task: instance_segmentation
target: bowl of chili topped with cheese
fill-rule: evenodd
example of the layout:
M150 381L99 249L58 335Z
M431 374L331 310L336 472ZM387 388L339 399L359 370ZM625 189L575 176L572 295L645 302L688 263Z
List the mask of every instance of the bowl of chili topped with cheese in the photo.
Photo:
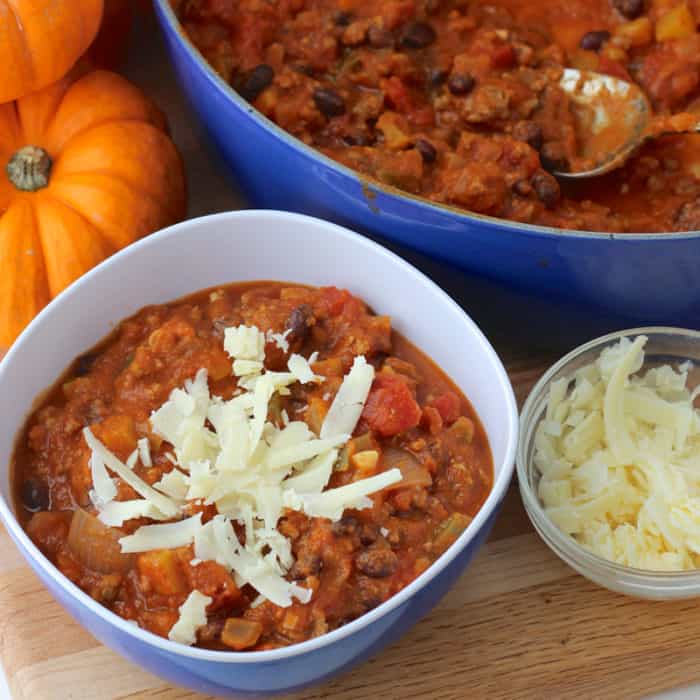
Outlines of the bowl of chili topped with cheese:
M68 609L89 600L91 631L112 644L116 627L140 642L129 654L159 673L178 678L181 659L201 659L204 677L215 683L224 659L238 659L250 676L229 679L233 690L277 692L316 680L362 657L378 634L390 635L431 607L464 566L488 531L508 480L515 421L511 389L493 352L458 308L411 268L379 247L329 224L288 214L247 212L193 221L161 234L103 266L50 308L33 326L35 333L53 318L82 309L76 359L31 411L19 433L10 466L16 517L9 525L31 562L63 603L68 590ZM356 273L367 301L340 285L317 283L335 277L318 236L331 236L344 263L370 260L387 268L386 284L409 282L414 289L387 305L383 286L370 281L369 271ZM117 327L104 338L86 320L99 305L89 286L123 284L119 270L142 285L143 294L127 293L128 301L108 301ZM142 274L161 254L188 271L184 281L167 280L156 293ZM453 350L431 360L394 326L435 349L443 327L455 341ZM304 655L341 644L338 662L319 672ZM258 244L278 253L274 260L243 252L236 243L254 228ZM298 665L291 678L270 676L258 662L279 663L288 651ZM256 280L280 278L289 260L300 258L301 283ZM405 315L432 301L430 323L414 323ZM0 384L20 357L22 340L8 356ZM140 301L150 302L121 322L118 316ZM25 348L37 348L30 328L24 339ZM237 270L250 281L225 283ZM481 367L483 374L461 368L463 362ZM436 362L458 371L453 380ZM176 289L192 291L173 302ZM166 650L167 664L152 652Z

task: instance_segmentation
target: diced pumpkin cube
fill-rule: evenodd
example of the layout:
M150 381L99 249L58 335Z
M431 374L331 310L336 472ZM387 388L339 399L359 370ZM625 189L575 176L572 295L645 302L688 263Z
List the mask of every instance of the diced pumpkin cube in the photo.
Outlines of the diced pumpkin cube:
M329 404L320 397L313 396L309 401L307 410L304 415L305 420L309 427L314 433L319 434L324 420L329 410Z
M395 112L387 111L381 115L376 124L376 128L382 131L385 141L387 147L392 150L402 150L409 147L413 142L407 132L408 126L404 118Z
M626 51L619 47L610 45L604 47L601 51L601 56L615 63L622 65L627 64L628 57Z
M589 71L597 71L599 66L599 57L594 51L577 50L573 52L570 61L571 67L578 70Z
M351 460L357 472L356 477L358 479L363 479L373 475L376 473L379 456L379 452L376 450L363 450L352 455Z
M684 3L679 5L659 19L656 24L655 31L655 35L656 41L660 42L689 37L696 32L696 24L695 19L687 4Z
M652 42L654 32L651 21L646 15L622 24L615 28L614 34L627 40L632 47L640 47L648 45Z
M101 422L92 426L91 429L97 439L101 441L109 450L113 452L121 459L126 459L129 455L136 447L137 438L133 419L129 416L123 415L113 415L106 418Z
M335 357L317 361L311 365L314 373L324 377L341 377L344 373L341 358Z
M147 580L147 584L153 592L162 595L172 595L184 592L186 588L186 582L176 551L163 549L146 552L139 555L137 561L137 567L139 574Z

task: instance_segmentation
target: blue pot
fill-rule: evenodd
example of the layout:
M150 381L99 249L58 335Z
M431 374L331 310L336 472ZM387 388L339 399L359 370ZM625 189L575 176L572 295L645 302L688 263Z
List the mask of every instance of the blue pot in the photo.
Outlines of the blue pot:
M327 158L280 129L235 93L210 67L182 31L168 0L155 0L157 15L182 89L249 201L258 207L289 210L318 216L407 246L466 270L518 285L525 290L639 322L697 326L700 314L700 285L695 282L700 265L700 233L668 234L609 234L565 231L499 220L433 204L391 188L363 181L357 174Z

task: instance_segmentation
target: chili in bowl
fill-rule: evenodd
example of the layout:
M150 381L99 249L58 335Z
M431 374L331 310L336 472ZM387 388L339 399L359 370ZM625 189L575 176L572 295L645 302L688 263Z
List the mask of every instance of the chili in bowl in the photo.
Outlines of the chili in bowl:
M241 212L186 222L132 247L85 277L48 308L13 347L0 369L0 384L15 406L2 409L6 465L11 459L11 440L18 435L11 474L5 474L0 512L13 538L52 593L100 639L151 670L184 685L223 695L282 692L316 682L361 660L426 613L462 571L490 528L511 475L516 419L512 390L497 356L466 315L424 276L380 247L329 223L277 212ZM32 401L72 362L57 384L33 406ZM13 477L16 517L9 509L9 477ZM56 351L41 360L50 337ZM298 282L258 282L289 278L291 270Z
M375 7L336 2L259 4L257 15L246 2L229 4L229 25L220 15L225 3L155 1L156 12L180 87L251 204L316 215L418 250L472 272L517 285L519 289L587 306L602 332L610 327L601 319L614 312L617 326L662 323L693 326L700 290L692 281L700 260L697 229L691 220L698 180L693 173L697 134L650 144L628 169L584 184L560 185L559 197L537 150L527 144L527 130L515 126L533 116L518 117L519 103L509 98L518 75L539 75L547 63L602 71L612 55L635 78L643 64L645 77L660 102L674 99L667 90L675 84L687 91L671 110L692 108L698 69L692 53L680 49L698 40L695 24L682 24L690 32L685 38L657 40L654 31L662 12L684 3L636 4L639 15L626 18L610 0L595 3L503 0L486 3L394 2L377 5L375 15L414 8L415 17L399 19L393 47L374 48L365 37L357 46L344 46L341 35ZM449 130L450 124L421 126L411 123L397 150L390 149L377 125L382 116L397 111L387 100L380 104L376 122L362 123L373 141L345 139L362 115L353 112L358 96L379 96L384 88L365 85L368 70L358 71L358 84L347 88L354 75L344 56L366 59L373 78L393 86L401 71L413 71L419 80L406 82L412 111L398 115L412 123L414 114L444 114L441 105L473 103L483 91L501 95L498 70L478 63L493 53L526 59L525 42L540 65L514 65L505 67L504 116L486 124L462 122L461 111L452 109L456 139L432 138L440 128ZM483 78L468 95L453 95L446 84L453 66L446 66L446 80L433 88L427 83L427 69L469 51ZM311 95L316 88L333 89L337 76L347 87L345 114L328 117L319 112ZM293 70L328 39L336 42L336 62L309 75ZM434 26L435 42L423 49L397 45L404 29L417 20ZM263 63L276 71L264 91L245 100L241 80ZM398 176L411 174L403 167L389 185L381 160L406 161L423 172L400 190ZM617 35L627 24L653 32L646 47L618 46L632 40ZM424 162L413 141L425 137L438 152L433 163ZM336 5L351 15L347 27L333 24L328 8ZM480 53L470 39L493 30L488 50ZM457 23L462 16L466 35L441 31L446 22ZM545 130L565 127L569 120L551 117ZM586 37L587 33L601 31L599 51ZM294 31L295 13L313 29ZM392 61L389 74L379 66L387 55ZM525 165L530 179L523 183L517 173ZM538 197L531 177L552 209ZM510 166L516 150L525 158ZM290 103L294 95L301 101L298 110ZM555 322L570 322L563 311ZM290 87L279 84L289 76Z

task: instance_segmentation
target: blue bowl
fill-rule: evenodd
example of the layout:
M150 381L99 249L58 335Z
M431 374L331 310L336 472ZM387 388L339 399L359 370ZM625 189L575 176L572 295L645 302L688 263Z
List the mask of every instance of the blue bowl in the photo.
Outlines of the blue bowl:
M593 312L598 309L630 321L697 326L700 316L700 285L696 282L700 261L700 233L650 234L615 234L566 231L505 221L433 204L395 189L364 181L353 171L336 163L282 130L252 107L218 76L187 38L167 0L155 0L156 11L179 82L193 108L250 202L259 207L289 210L318 216L410 247L473 272L518 285L521 289L582 305Z
M49 591L89 632L127 658L170 681L205 693L233 697L289 692L330 677L367 658L414 624L444 595L484 541L496 517L513 472L518 420L514 394L503 365L483 334L461 308L424 275L397 256L365 238L327 222L286 212L242 211L189 220L136 243L101 264L56 298L26 329L0 364L0 520ZM437 561L408 586L380 606L339 629L306 642L281 649L249 653L213 651L176 644L133 626L94 601L65 577L37 550L12 513L9 467L15 438L38 396L57 379L68 364L110 332L115 323L146 305L163 303L203 289L231 282L258 279L291 280L316 286L335 284L363 297L371 307L392 317L393 325L431 356L469 397L484 426L494 458L494 484L490 495L462 535Z

